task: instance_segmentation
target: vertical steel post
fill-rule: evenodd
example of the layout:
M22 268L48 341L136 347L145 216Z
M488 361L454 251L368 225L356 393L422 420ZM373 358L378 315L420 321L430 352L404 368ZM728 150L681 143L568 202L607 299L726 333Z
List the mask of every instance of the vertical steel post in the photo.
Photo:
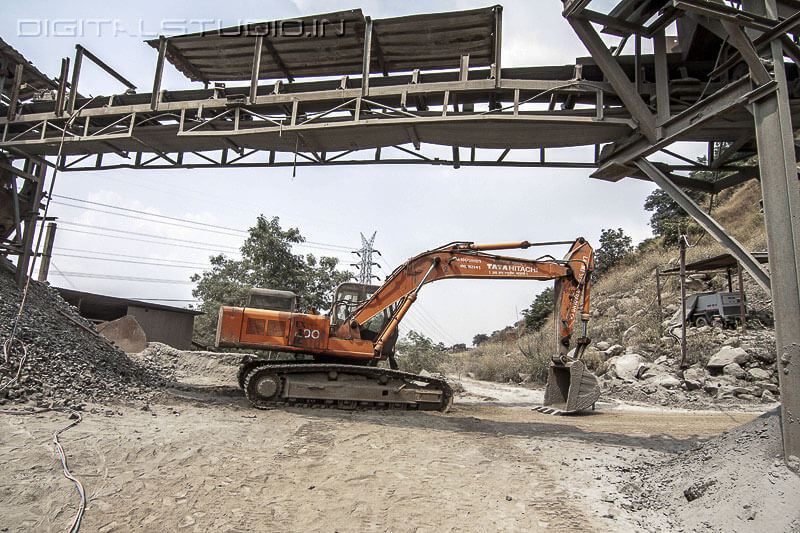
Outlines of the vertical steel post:
M686 280L685 260L686 252L686 237L682 233L680 236L680 286L681 308L682 319L681 338L681 359L680 368L686 368L687 351L686 334L686 323L687 319L686 312L686 292L685 288Z
M500 88L502 76L501 72L502 66L501 60L502 42L502 17L503 7L498 5L494 7L495 22L494 35L493 60L495 75L495 86Z
M57 227L55 222L50 222L47 224L41 263L39 267L38 277L38 281L43 282L47 280L56 230Z
M371 61L371 48L373 25L371 17L365 17L364 47L362 61L362 89L361 93L363 97L367 96L369 92L369 80Z
M740 298L740 306L741 328L741 333L744 334L746 330L746 321L747 317L746 315L745 296L743 288L743 273L741 264L737 262L737 266L738 282Z
M56 99L55 112L57 116L62 116L64 112L65 106L66 88L70 62L69 58L62 58L61 69L59 79L59 85Z
M23 63L16 64L14 79L14 83L12 88L12 92L8 106L7 117L8 121L12 121L16 118L20 92L24 68Z
M663 325L664 316L663 318L662 297L661 292L660 273L660 269L657 267L655 272L656 280L657 298L658 310L658 314L659 326L658 324L659 337L663 336Z
M666 53L666 39L664 30L662 29L653 36L655 76L656 84L656 101L658 122L662 123L670 118L669 83L669 77Z
M29 210L25 215L24 220L24 227L22 241L22 248L18 260L16 272L16 282L19 287L23 286L27 278L30 261L32 254L32 245L39 214L39 206L41 202L47 166L43 163L39 163L34 173L37 177L35 190L32 195Z
M159 38L159 43L158 56L151 97L151 102L150 104L151 110L156 110L158 106L163 74L163 68L167 45L167 39L162 34Z
M799 461L789 460L800 457L800 194L795 157L793 134L782 46L778 39L770 43L777 84L777 91L752 104L755 124L768 248L776 338L777 362L780 390L784 452L788 464L796 468ZM777 20L777 8L775 0L766 0L767 15Z
M70 93L67 108L67 113L71 115L74 111L78 94L78 89L83 53L83 47L79 45L76 45L76 53L73 65L73 70L70 87Z
M261 60L263 44L265 37L264 35L256 35L253 61L251 79L250 93L249 100L250 104L254 104L256 100L257 94L258 83L260 76L260 72Z

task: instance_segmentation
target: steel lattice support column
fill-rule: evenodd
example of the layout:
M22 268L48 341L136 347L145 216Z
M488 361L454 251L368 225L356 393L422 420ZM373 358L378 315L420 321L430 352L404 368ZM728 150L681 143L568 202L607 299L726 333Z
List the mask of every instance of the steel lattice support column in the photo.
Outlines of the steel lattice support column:
M775 322L782 419L784 451L787 462L797 468L798 462L790 460L791 456L800 457L800 192L793 140L793 135L781 41L772 40L771 51L775 67L775 78L778 83L777 91L753 104L753 110L759 159L772 286L772 297Z

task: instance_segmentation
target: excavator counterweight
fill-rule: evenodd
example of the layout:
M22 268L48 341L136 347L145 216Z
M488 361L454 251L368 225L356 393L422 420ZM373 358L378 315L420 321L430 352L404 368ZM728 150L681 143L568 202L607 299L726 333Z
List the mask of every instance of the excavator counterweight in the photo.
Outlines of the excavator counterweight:
M300 404L349 408L364 407L431 409L447 410L452 402L452 391L444 380L397 371L394 348L399 325L425 284L447 278L555 280L555 346L549 373L544 405L555 412L573 412L592 407L599 396L598 379L589 372L581 358L589 340L586 335L593 250L583 238L573 241L539 244L571 244L570 249L563 261L547 256L536 260L496 255L490 251L538 246L527 241L480 246L470 242L454 242L416 256L397 268L380 287L348 283L338 286L329 316L295 312L296 296L291 292L254 289L246 307L224 307L220 309L216 344L220 347L247 347L285 354L284 359L247 358L239 372L239 382L252 404L261 408L276 404ZM579 318L582 324L582 336L575 341L576 348L569 352L572 333ZM388 359L391 369L378 367L377 362Z

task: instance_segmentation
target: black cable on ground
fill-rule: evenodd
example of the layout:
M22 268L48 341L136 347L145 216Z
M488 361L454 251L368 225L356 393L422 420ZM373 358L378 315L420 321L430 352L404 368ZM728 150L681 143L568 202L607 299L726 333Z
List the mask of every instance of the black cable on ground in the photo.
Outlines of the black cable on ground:
M65 407L53 407L28 411L22 411L0 410L0 414L15 415L25 416L45 413L53 411L61 411L71 413L70 418L75 420L69 424L57 430L53 434L53 442L59 455L65 477L73 482L80 496L81 500L79 508L69 530L70 533L78 533L87 502L84 489L80 481L72 475L68 466L65 452L58 439L59 435L77 425L82 421L82 417L76 410Z

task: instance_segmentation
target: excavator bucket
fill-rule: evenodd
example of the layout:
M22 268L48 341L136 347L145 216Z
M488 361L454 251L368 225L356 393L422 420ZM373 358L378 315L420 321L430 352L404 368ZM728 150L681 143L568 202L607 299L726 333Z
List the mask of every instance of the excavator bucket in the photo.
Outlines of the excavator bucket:
M582 360L576 360L563 364L552 362L549 368L543 407L540 411L555 414L561 414L572 413L592 407L599 397L600 389L597 377L588 370Z

